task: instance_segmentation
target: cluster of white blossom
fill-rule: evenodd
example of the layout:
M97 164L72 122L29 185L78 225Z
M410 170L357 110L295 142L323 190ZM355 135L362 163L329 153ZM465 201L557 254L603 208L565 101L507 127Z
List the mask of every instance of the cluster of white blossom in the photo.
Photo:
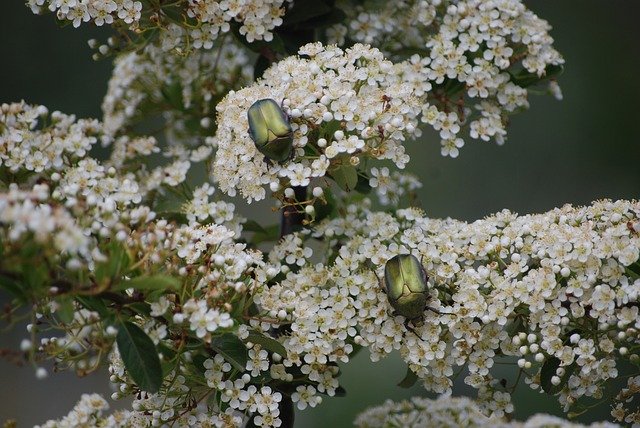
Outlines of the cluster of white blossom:
M629 407L630 402L640 396L640 376L633 376L628 378L626 387L622 388L618 395L614 399L615 404L612 409L611 414L618 422L630 424L634 427L640 426L640 408L636 406L635 410L629 411L625 408Z
M105 143L118 134L127 134L133 126L150 115L161 115L166 125L163 129L174 151L179 142L188 146L201 145L198 131L206 132L212 128L211 118L217 102L231 89L238 88L251 81L253 73L248 54L230 40L212 50L200 50L186 56L164 51L163 47L153 44L146 46L142 52L132 52L116 57L114 68L102 106ZM197 151L189 152L183 149L183 158L203 157ZM211 149L207 147L207 156Z
M101 125L97 120L77 119L74 115L66 115L57 111L50 114L46 106L34 106L21 102L0 105L0 167L5 166L12 172L23 170L37 173L59 171L67 167L75 161L85 157L97 140L97 136L101 130Z
M343 168L353 168L366 159L389 159L402 169L409 159L401 142L407 138L419 135L417 116L420 112L420 100L414 95L412 86L403 81L400 75L401 69L385 59L377 49L357 44L346 50L314 43L301 48L299 53L309 58L290 57L272 66L257 84L229 94L218 106L218 131L210 143L217 147L213 174L221 190L233 196L238 190L248 201L264 199L266 193L264 186L268 185L273 192L288 186L306 186L314 179L342 174ZM292 160L281 164L269 164L257 149L248 132L247 110L255 101L267 98L280 102L291 119L295 154Z
M42 244L49 244L63 255L72 256L79 256L86 259L90 258L93 246L84 229L76 221L69 211L62 206L50 203L49 187L45 184L37 184L29 191L20 190L17 185L12 184L6 193L0 193L0 240L18 243L25 239L25 235L32 234L36 241Z
M152 31L158 28L164 30L162 37L177 37L181 39L182 48L186 46L209 49L221 34L229 32L233 25L238 25L238 32L249 42L260 40L269 41L273 40L273 30L282 24L287 5L292 0L181 0L165 5L145 5L144 2L133 0L27 0L27 4L35 14L39 14L47 10L56 13L57 19L71 22L77 29L82 23L91 22L98 26L119 24L137 32Z
M588 425L584 425L546 414L536 414L523 422L515 421L508 421L495 417L487 417L476 403L464 397L452 397L443 395L434 400L426 398L416 397L399 402L388 400L382 405L370 408L358 415L354 423L357 428L389 428L396 427L415 428L431 426L435 427L460 428L480 428L489 426L501 428L616 428L620 425L604 422L599 422Z
M84 376L100 368L102 362L101 355L105 352L109 352L109 343L116 331L112 326L105 328L103 321L98 313L84 308L74 307L72 303L66 310L57 302L51 301L49 305L40 315L41 319L54 313L60 316L61 312L68 310L69 312L62 317L69 317L64 320L63 336L41 337L38 352L45 353L53 358L56 363L56 370L67 369L72 369L80 376ZM29 332L35 334L40 332L39 324L30 324L27 328ZM55 285L50 291L54 294L66 292Z
M285 5L293 0L236 0L228 1L206 0L189 0L187 12L188 16L196 19L200 25L190 33L195 48L201 47L208 48L212 46L219 33L227 33L231 28L231 23L236 22L241 24L238 30L240 34L244 36L249 43L258 40L272 41L273 37L272 30L282 24L285 11Z
M371 169L371 177L369 181L369 185L374 188L379 202L385 206L394 205L398 205L402 197L406 195L410 197L415 194L418 189L422 188L422 184L416 176L410 173L396 171L390 172L389 168L385 167L379 168L375 167Z
M4 197L10 202L14 199L13 209L4 210L2 215L15 217L21 209L25 215L12 223L12 234L19 236L22 230L41 231L38 235L58 229L55 235L55 246L64 252L88 254L89 235L111 236L115 232L127 230L135 224L152 220L156 216L149 208L141 203L146 191L140 185L135 173L103 164L89 156L89 151L101 136L102 127L100 122L92 119L79 119L56 111L49 115L46 107L29 105L23 103L3 104L0 108L0 167L5 167L39 196L35 199L26 194L21 198L19 207L12 195L18 194L18 183L13 183L12 191ZM125 138L120 141L121 146L129 142L130 155L125 154L116 166L121 167L127 157L149 154L154 151L155 143L153 139L138 138L131 141ZM46 185L33 187L30 183L42 180ZM144 171L136 171L141 176Z
M513 411L509 391L492 378L491 371L496 359L517 356L519 369L533 389L556 387L567 410L582 396L599 397L607 380L617 377L616 358L638 360L635 349L640 342L638 308L640 289L639 253L640 249L640 202L604 201L580 209L567 206L543 214L521 216L505 211L470 224L453 220L428 220L418 209L402 209L394 214L370 211L365 203L349 206L346 216L328 221L317 226L313 235L324 240L328 248L341 247L333 265L314 265L307 261L295 260L298 270L285 269L286 278L271 287L263 286L254 298L268 314L291 323L291 335L282 338L291 361L303 360L302 372L313 372L328 362L348 361L354 344L368 347L374 361L397 349L428 390L440 393L450 392L454 368L467 365L469 373L464 382L478 389L481 403L496 416ZM402 253L412 253L422 261L430 277L430 301L423 320L410 327L402 316L394 314L379 279L387 259ZM541 368L548 360L553 372L547 386L541 375Z
M103 419L103 413L110 409L106 400L98 394L83 394L78 402L66 416L58 420L51 420L42 425L39 425L33 428L75 428L84 427L107 426L98 423Z
M98 26L113 24L116 22L122 22L133 27L137 24L140 19L143 5L141 1L127 0L27 0L27 4L33 12L37 14L48 10L56 13L57 19L64 21L70 21L75 28L79 27L82 23L91 22Z
M242 224L247 220L235 211L235 204L221 200L211 200L212 195L215 193L215 188L206 182L201 186L194 189L193 195L193 199L189 201L182 207L182 211L186 213L186 217L190 224L206 224L211 223L223 225L235 233L236 238L240 237L242 230Z
M550 67L563 65L564 60L553 47L553 40L548 33L551 27L545 20L539 18L519 0L470 0L460 1L438 0L404 0L378 4L374 7L367 3L354 5L347 1L339 4L351 19L348 23L337 25L328 30L329 41L340 44L347 40L375 45L393 59L407 59L407 52L417 52L405 61L406 73L405 80L419 83L425 94L422 119L440 133L443 155L456 157L464 142L460 136L462 128L466 126L472 139L493 140L500 144L504 142L509 114L528 107L526 87L545 77ZM557 83L551 79L549 89L556 97L561 97Z

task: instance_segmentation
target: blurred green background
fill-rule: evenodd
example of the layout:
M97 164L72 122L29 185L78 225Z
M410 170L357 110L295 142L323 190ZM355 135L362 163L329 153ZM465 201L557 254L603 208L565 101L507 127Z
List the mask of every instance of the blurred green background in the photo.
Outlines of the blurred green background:
M420 198L429 216L473 220L505 208L521 213L541 212L566 203L585 204L600 198L640 198L640 111L638 104L640 97L640 28L637 24L640 2L584 0L537 0L524 3L552 24L557 49L564 55L567 63L564 75L559 79L565 98L561 103L548 96L531 98L531 110L514 117L510 126L507 144L501 147L489 143L468 141L457 160L440 157L438 139L428 131L422 140L407 146L413 160L408 168L419 175L424 183ZM101 117L100 106L111 70L110 61L93 62L86 40L93 37L107 38L108 30L83 26L79 29L57 27L53 16L34 17L21 0L4 0L0 23L0 103L23 100L84 117ZM103 373L80 379L69 373L54 374L44 381L37 381L31 367L18 368L0 359L0 422L15 417L22 428L64 415L84 392L99 391L110 394L107 376ZM424 393L419 386L406 391L395 386L404 375L405 368L397 355L374 365L363 352L350 364L341 379L348 397L328 399L318 408L299 413L297 427L350 427L356 414L371 405ZM554 400L521 387L514 398L517 405L516 418L521 419L538 412L559 413L560 407ZM0 348L17 348L26 331L0 332ZM605 406L583 420L604 419L609 415ZM462 394L468 391L459 381L453 393Z

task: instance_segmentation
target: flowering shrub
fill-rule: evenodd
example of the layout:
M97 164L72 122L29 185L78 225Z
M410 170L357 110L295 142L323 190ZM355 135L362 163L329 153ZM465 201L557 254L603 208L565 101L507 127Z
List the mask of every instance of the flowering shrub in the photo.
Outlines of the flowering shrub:
M490 426L504 428L549 428L553 427L582 428L586 426L570 422L560 418L544 414L536 414L524 422L508 421L495 417L487 417L473 401L463 397L452 397L442 396L436 400L432 400L417 397L401 402L395 402L388 400L382 405L368 409L357 417L355 424L358 428L400 427L422 427L426 426L455 427L461 426L470 427L481 427ZM620 425L604 422L587 425L592 428L613 428Z
M516 0L422 1L376 2L290 1L212 1L32 0L27 3L36 12L48 9L64 22L110 24L116 32L104 45L92 40L97 59L113 55L115 67L103 104L103 120L81 119L22 102L0 105L0 286L15 303L3 317L9 321L22 305L32 308L28 334L20 346L40 377L47 376L45 359L83 375L107 365L115 391L111 398L132 397L131 409L107 415L108 403L97 395L85 395L68 416L42 426L293 426L295 409L319 406L323 397L345 394L337 378L357 351L367 347L374 362L398 349L408 368L403 387L419 381L429 391L450 394L454 378L465 370L465 382L477 390L477 405L467 401L420 401L387 408L357 420L363 426L395 422L385 418L450 418L462 408L467 422L506 424L502 418L514 411L512 397L519 380L556 397L571 417L582 413L608 392L616 395L612 415L618 422L637 423L638 375L630 376L626 386L615 383L621 364L639 365L640 205L637 201L598 201L587 207L566 206L543 214L519 216L506 210L473 223L427 218L414 204L419 178L400 171L410 161L404 146L419 137L424 122L440 133L443 155L457 157L463 128L472 138L504 142L508 116L526 108L529 86L543 86L560 98L556 80L564 60L553 48L549 25ZM394 256L411 254L426 274L414 280L423 289L410 291L427 300L414 318L387 291L396 284L384 269ZM269 198L282 216L281 225L268 225L236 214L234 204ZM510 384L491 375L495 362L512 364L518 380ZM267 146L274 145L291 156L275 159ZM425 410L439 405L443 415ZM96 156L98 144L109 154ZM529 426L548 424L532 419Z

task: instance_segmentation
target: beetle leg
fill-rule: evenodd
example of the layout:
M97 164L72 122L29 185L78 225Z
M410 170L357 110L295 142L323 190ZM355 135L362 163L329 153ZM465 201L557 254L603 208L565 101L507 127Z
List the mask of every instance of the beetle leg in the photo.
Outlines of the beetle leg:
M437 309L427 306L426 305L426 309L435 313L441 315L444 313L437 310Z
M404 325L406 329L414 334L415 334L418 339L422 340L421 336L417 333L413 326L410 325L410 322L411 324L413 320L407 319L405 319Z

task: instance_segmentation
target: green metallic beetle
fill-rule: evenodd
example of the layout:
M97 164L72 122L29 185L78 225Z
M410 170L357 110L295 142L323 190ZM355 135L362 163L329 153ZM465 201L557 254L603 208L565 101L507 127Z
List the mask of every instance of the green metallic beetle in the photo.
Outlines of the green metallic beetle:
M410 322L414 323L423 318L425 309L440 313L436 310L427 306L429 300L428 289L428 276L420 261L414 256L410 254L402 254L395 256L388 260L385 266L384 281L385 289L389 302L394 309L396 315L400 315L406 318L405 325L409 330L414 331L408 324Z
M274 99L261 99L252 104L249 108L247 114L249 126L249 135L254 142L258 151L265 155L269 159L278 162L282 162L290 158L292 154L293 144L293 132L288 116L277 103Z

